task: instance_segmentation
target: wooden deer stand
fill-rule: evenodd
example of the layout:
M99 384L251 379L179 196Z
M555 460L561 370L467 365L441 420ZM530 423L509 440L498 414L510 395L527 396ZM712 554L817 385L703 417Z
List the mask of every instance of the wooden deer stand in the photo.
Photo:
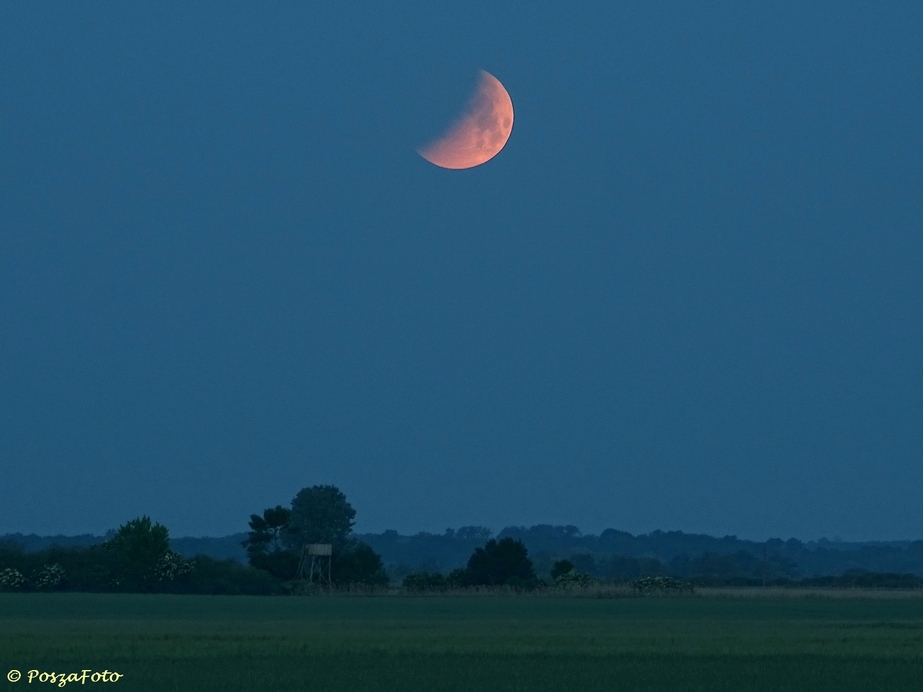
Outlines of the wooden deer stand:
M325 586L329 588L332 584L331 576L332 544L304 544L303 551L298 570L297 579L305 580L310 584L316 584L321 587Z

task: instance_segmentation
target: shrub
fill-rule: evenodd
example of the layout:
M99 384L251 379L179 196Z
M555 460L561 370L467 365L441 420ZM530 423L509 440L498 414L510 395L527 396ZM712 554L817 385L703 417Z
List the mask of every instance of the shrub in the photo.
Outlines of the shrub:
M278 580L289 580L295 578L299 565L299 557L295 552L288 550L276 550L262 553L250 552L249 557L251 566L266 571Z
M565 573L559 574L554 580L555 585L562 587L586 587L597 583L597 580L587 574L578 572L575 568Z
M180 575L172 581L163 583L160 590L175 593L224 595L269 595L282 593L282 587L274 578L265 571L243 565L232 559L219 560L203 555L197 555L195 559L195 569L185 574Z
M110 582L114 577L116 557L101 544L88 547L75 547L63 548L55 546L35 554L35 558L43 565L56 564L61 565L67 578L60 587L70 591L81 591L98 592L111 590Z
M691 584L666 576L658 576L656 577L648 577L632 582L632 586L640 593L683 593L685 592L692 593L693 589Z
M39 573L35 579L35 588L43 590L51 590L59 588L64 584L66 575L63 567L59 564L54 564L46 565Z
M155 567L155 574L158 581L163 582L173 581L179 577L188 574L193 571L195 565L193 561L186 561L182 557L172 550L168 550L160 559Z
M16 569L10 567L0 571L0 590L9 591L20 590L26 585L26 578Z

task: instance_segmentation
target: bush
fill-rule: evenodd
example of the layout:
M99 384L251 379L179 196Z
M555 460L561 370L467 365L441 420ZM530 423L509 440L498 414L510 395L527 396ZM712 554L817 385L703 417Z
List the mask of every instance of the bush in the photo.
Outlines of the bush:
M659 576L657 577L649 577L632 582L632 586L640 593L693 593L693 588L691 584L666 576Z
M296 577L299 565L299 558L297 554L289 550L275 550L262 553L251 552L249 556L250 564L257 569L264 570L279 580L290 580Z
M39 565L59 564L63 569L67 578L60 586L69 591L99 592L112 590L110 584L115 572L115 557L101 545L88 547L74 547L64 548L55 546L31 555Z
M26 579L19 570L12 568L6 568L0 572L0 590L7 591L13 591L22 589L26 583Z
M265 571L243 565L232 559L219 560L199 554L195 559L195 568L187 573L179 575L172 581L163 583L160 590L170 593L224 595L273 595L282 593L282 588L278 581Z
M578 572L575 568L565 573L561 574L554 578L555 585L562 587L587 587L596 584L597 580L587 574Z
M174 580L193 571L195 562L184 560L180 555L169 549L161 558L158 562L155 568L155 574L159 582L169 582Z
M64 568L59 564L54 564L46 565L39 573L35 579L35 588L42 590L53 590L59 588L64 584L66 576Z

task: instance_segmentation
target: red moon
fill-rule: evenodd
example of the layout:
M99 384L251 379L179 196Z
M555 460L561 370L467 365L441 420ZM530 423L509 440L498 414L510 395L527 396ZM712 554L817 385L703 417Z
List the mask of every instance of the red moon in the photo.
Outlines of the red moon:
M417 151L423 158L438 166L449 169L465 169L480 165L492 159L505 145L511 134L513 122L513 110L511 98L501 83L492 75L482 70L478 84L464 115L449 127L445 134Z

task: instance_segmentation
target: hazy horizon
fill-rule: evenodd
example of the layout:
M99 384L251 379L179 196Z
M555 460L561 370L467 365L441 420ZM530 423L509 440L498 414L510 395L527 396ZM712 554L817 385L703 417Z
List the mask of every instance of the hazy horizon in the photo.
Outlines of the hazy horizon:
M598 536L605 530L612 529L629 533L635 536L649 535L657 531L666 533L677 531L691 535L706 535L718 538L732 536L743 541L762 542L775 538L786 540L794 538L805 543L813 543L826 540L832 543L861 543L907 541L923 540L923 535L907 538L873 537L857 538L839 535L806 537L802 536L763 536L757 537L728 533L721 534L704 531L693 531L675 528L657 528L639 531L633 531L617 526L607 526L595 531L587 530L577 526L581 536ZM449 529L456 530L464 526L474 526L488 528L495 537L504 529L522 527L529 528L539 524L506 524L497 528L474 522L435 529L409 529L401 530L391 527L373 530L363 528L357 524L353 532L357 534L381 534L389 530L395 530L402 536L412 536L422 533L434 535L442 535ZM59 535L68 537L82 535L105 536L107 532L116 530L118 525L101 531L61 532L39 533L32 531L8 531L0 530L0 536L12 534L31 535L46 537ZM173 531L167 525L171 538L192 538L196 539L213 538L224 538L235 535L246 534L250 529L245 525L242 529L221 534L179 534ZM574 526L574 524L550 524L556 526ZM152 521L158 521L156 517L151 517ZM129 517L126 521L136 517Z

